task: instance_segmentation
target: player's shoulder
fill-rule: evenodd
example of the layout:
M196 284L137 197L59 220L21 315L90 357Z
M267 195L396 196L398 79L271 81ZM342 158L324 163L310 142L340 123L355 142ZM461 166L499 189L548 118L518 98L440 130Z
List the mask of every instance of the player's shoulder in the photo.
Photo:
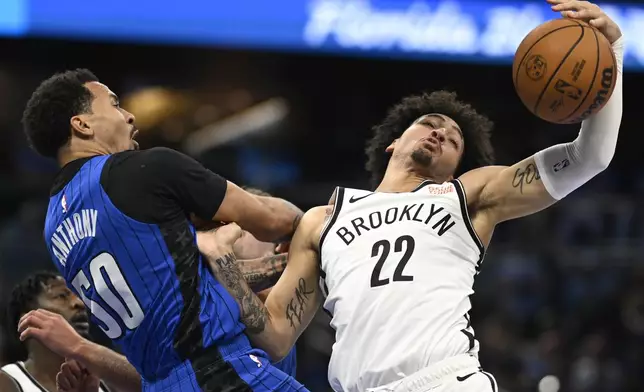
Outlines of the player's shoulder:
M307 237L312 240L312 243L317 243L323 228L328 220L330 219L333 214L333 205L323 205L314 207L306 211L302 218L298 227L298 231L300 231Z
M304 225L309 229L314 228L323 224L327 216L332 215L333 205L325 205L323 206L317 206L310 209L305 212L300 223L300 226Z
M164 147L156 147L144 150L134 150L121 152L111 155L108 161L113 165L128 163L136 163L157 164L166 165L177 159L184 159L189 158L185 155L172 149Z
M493 165L495 166L486 166L471 170L461 175L458 179L463 188L468 204L475 203L479 198L484 187L503 170L508 167L506 166Z
M188 156L180 152L164 147L157 147L138 151L126 151L114 154L109 159L103 172L102 180L105 182L108 178L118 178L118 181L123 181L124 178L136 181L143 181L147 183L151 181L158 182L162 182L172 178L187 170L193 170L195 167L202 168L200 164Z
M0 390L6 392L17 392L21 391L21 389L15 380L8 374L4 371L5 370L0 369Z

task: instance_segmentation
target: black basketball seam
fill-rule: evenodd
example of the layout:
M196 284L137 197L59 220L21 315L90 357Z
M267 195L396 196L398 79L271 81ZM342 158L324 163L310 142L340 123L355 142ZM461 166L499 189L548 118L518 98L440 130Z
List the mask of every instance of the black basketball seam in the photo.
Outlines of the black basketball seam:
M582 24L577 23L581 29L581 33L579 37L575 43L571 47L555 69L551 76L545 85L536 102L533 108L533 111L536 115L537 109L546 91L559 70L564 63L579 43L583 39L584 33L584 28Z
M568 26L566 26L560 27L549 32L544 35L532 44L528 49L518 65L516 74L514 75L515 87L518 88L518 84L519 80L518 76L521 69L527 57L534 46L543 39L552 34L560 30L562 30L568 28L573 28L577 26L566 25Z
M591 29L593 32L595 38L596 44L596 63L594 72L592 80L586 94L577 107L571 112L566 116L556 122L562 122L560 121L568 120L583 104L589 96L596 79L600 61L600 48L598 40L597 33L592 27ZM584 27L582 24L582 27L586 28L588 27Z

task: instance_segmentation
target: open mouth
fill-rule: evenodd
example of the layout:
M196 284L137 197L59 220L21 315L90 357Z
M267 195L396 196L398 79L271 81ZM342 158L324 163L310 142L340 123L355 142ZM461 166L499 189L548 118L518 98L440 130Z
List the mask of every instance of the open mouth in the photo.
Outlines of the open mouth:
M89 324L89 317L85 314L77 314L79 315L73 317L70 322L70 323L75 329L80 330L89 330L90 325Z
M133 128L131 135L132 145L133 145L133 149L138 150L139 150L139 144L135 139L138 135L139 131L137 128Z

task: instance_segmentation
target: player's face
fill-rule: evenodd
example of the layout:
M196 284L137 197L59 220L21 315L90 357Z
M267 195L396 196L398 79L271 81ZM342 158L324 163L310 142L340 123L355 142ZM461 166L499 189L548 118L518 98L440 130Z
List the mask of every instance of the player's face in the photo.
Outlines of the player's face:
M448 180L453 177L463 152L464 142L460 128L451 118L440 114L428 114L417 119L405 132L388 147L387 151L392 152L392 159L399 159L403 161L421 176L430 178Z
M237 259L254 259L274 255L275 245L270 242L264 242L257 240L250 232L244 232L244 234L234 245L233 249Z
M89 337L89 319L86 308L82 300L73 293L66 285L61 277L49 281L37 299L38 307L61 315L68 321L81 336Z
M92 113L83 117L91 131L91 135L103 148L112 153L135 149L138 149L138 144L134 139L138 132L135 126L135 118L131 113L120 107L119 98L106 86L97 82L90 82L85 85L93 95L92 108Z

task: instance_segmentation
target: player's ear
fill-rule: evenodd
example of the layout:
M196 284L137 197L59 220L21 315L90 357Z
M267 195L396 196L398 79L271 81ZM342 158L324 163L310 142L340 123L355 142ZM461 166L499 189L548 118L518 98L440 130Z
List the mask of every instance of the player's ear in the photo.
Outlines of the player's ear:
M88 122L86 117L82 115L78 115L71 118L70 122L72 133L75 133L82 137L87 137L92 135L93 131Z
M388 153L392 153L394 150L396 144L398 140L399 139L396 139L384 150Z

